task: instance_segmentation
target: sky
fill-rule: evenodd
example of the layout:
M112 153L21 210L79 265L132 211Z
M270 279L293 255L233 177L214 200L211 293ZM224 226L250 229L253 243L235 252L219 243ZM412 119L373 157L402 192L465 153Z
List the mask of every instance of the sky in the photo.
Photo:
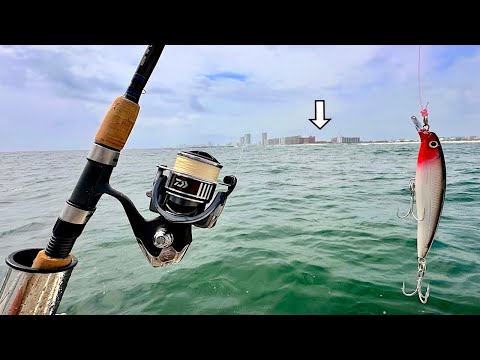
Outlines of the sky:
M166 45L140 100L140 113L125 148L156 148L202 144L224 144L238 141L240 136L251 132L252 142L259 143L262 132L267 132L269 138L297 135L306 136L313 135L320 141L339 135L371 140L418 139L410 117L415 114L420 119L420 89L423 106L428 102L430 128L440 136L480 136L480 120L477 113L480 108L480 46L421 46L421 61L419 70L419 45L413 45L311 45L251 45ZM57 45L0 45L0 151L13 151L89 149L107 110L115 98L124 94L147 45ZM333 119L320 131L308 120L315 115L315 100L325 100L326 117Z

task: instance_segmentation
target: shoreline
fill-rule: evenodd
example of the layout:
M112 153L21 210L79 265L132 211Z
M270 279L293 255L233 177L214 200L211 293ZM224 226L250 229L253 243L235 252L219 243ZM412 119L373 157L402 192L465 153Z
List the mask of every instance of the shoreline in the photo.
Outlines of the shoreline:
M265 146L257 145L249 145L245 147L265 147L263 148L282 146L318 146L341 145L360 145L364 146L369 145L391 145L414 144L420 144L420 141L393 141L391 142L371 142L349 143L344 143L340 144L334 143L315 143L283 145L269 145ZM88 149L55 149L53 150L27 150L5 151L0 151L0 154L25 153L50 152L88 152ZM177 150L181 148L177 147L167 147L161 148L125 148L124 151L147 150ZM220 145L208 147L209 146L195 146L187 145L182 148L224 148L228 147L237 148L240 146L228 145ZM480 143L480 140L450 140L446 141L441 141L442 145L450 143Z
M335 143L315 143L303 144L281 145L269 145L265 147L280 146L300 146L307 145L311 146L330 145L364 145L362 146L369 145L392 145L415 144L420 144L420 141L394 141L390 142L371 142L349 143L343 143L339 144ZM441 141L441 144L454 143L480 143L480 140L451 140L445 141Z
M380 144L384 145L385 144L420 144L420 141L403 141L405 142L397 141L399 142L396 141L392 142L368 142L358 143L361 145L365 145ZM440 142L442 143L440 144L455 143L480 143L480 140L445 140Z

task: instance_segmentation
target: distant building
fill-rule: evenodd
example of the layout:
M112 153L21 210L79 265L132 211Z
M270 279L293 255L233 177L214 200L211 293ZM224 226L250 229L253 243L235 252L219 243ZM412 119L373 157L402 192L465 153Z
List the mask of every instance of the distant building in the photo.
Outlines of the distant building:
M338 136L331 139L332 144L333 143L360 143L360 138L358 137L346 137Z
M262 132L261 145L263 146L268 145L267 133L265 131L263 134Z
M251 134L249 133L247 134L245 134L244 139L245 146L246 145L251 145Z
M242 135L242 137L240 137L239 141L239 145L242 146L245 144L245 139Z
M290 145L299 144L299 136L292 136L288 137L282 138L283 140L283 144L286 145Z
M278 138L268 139L269 140L263 138L263 133L262 135L262 141L265 140L265 144L270 145L291 145L302 144L315 143L315 136L302 137L298 135ZM265 135L266 137L266 133L264 133Z
M342 142L347 143L360 143L360 138L358 137L348 137L346 138L342 138Z
M302 144L315 143L315 136L310 136L306 137L299 137L299 144Z

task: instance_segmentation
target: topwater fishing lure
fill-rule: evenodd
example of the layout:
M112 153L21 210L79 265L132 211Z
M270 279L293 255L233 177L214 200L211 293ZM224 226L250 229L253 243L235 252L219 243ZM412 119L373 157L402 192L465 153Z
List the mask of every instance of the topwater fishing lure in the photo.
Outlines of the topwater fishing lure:
M446 188L446 168L444 156L441 144L437 135L430 130L428 122L428 114L425 107L421 112L423 119L423 127L415 116L411 117L420 137L421 143L418 155L416 173L415 179L410 179L410 191L411 195L410 210L402 219L411 214L417 221L417 247L418 265L417 282L416 289L410 293L405 293L405 283L403 283L402 290L403 294L407 296L412 296L418 293L420 301L425 304L429 296L429 285L427 285L426 293L422 295L421 284L426 271L426 257L432 245L439 222L443 207ZM416 202L417 216L413 215L413 205L414 201Z

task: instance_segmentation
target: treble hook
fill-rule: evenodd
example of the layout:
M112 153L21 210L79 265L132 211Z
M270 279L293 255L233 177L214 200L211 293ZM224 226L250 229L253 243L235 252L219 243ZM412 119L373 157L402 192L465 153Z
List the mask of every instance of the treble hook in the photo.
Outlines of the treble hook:
M427 289L425 294L422 294L422 289L421 291L422 283L426 270L426 262L425 258L418 258L418 268L417 277L418 275L416 288L413 292L409 293L405 293L405 282L403 282L402 289L402 293L406 296L413 296L418 293L418 296L421 302L421 303L426 304L427 300L429 296L429 284L427 284Z
M399 216L399 209L397 209L397 217L400 218L405 218L411 214L414 219L418 221L422 221L424 218L425 214L425 210L424 208L422 219L418 219L413 212L414 203L415 197L415 179L411 178L409 182L410 198L410 207L408 213L403 216Z

